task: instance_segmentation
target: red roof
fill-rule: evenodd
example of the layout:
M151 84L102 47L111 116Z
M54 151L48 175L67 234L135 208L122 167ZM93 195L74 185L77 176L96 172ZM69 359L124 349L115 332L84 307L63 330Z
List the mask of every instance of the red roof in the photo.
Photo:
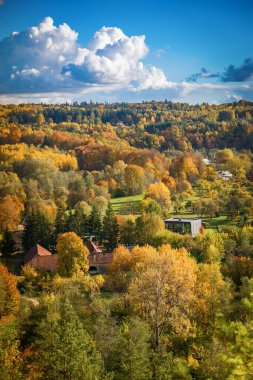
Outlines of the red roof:
M37 244L34 246L29 250L25 253L24 258L24 263L26 264L30 261L35 257L37 256L41 257L50 256L52 255L52 253L38 244Z
M91 240L89 240L86 245L91 255L92 254L102 253L102 252L98 246Z
M89 265L107 265L112 263L113 259L113 253L102 253L94 255L89 255Z

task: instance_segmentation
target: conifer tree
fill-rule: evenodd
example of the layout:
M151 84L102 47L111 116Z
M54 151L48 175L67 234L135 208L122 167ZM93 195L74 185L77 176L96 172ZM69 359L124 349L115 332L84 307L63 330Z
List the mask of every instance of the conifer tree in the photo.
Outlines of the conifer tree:
M149 342L149 332L147 326L142 322L138 320L132 320L128 322L124 322L120 329L117 337L117 341L115 345L115 350L112 355L111 360L111 368L117 375L117 380L147 380L151 379L151 373L149 353L150 349Z
M109 251L113 251L118 245L119 237L119 226L115 215L112 208L111 204L109 202L103 222L103 239L104 245Z
M68 380L98 380L102 378L103 368L102 360L100 355L97 351L94 343L89 335L83 328L81 323L69 301L70 300L66 300L60 303L58 311L54 303L49 308L45 320L43 320L38 329L39 335L38 343L39 349L37 360L43 374L43 378L47 379Z
M3 255L9 255L14 252L15 252L15 246L16 244L14 238L13 240L13 235L11 231L9 230L5 230L3 234L3 237L0 246L0 250Z
M100 214L97 207L94 205L93 207L92 205L92 210L89 219L89 232L90 236L94 236L95 238L99 240L101 239L102 225Z
M28 216L27 220L27 224L25 230L23 238L23 245L25 250L28 250L36 244L39 244L48 249L50 248L53 242L53 227L52 223L47 216L42 213L38 211L32 211Z

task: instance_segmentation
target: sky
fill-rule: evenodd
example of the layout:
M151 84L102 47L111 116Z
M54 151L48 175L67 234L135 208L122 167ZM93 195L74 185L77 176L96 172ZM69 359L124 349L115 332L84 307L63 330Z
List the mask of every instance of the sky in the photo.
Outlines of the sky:
M51 102L56 103L78 101L104 101L108 102L123 101L139 102L149 100L167 100L195 103L223 103L242 99L253 100L253 0L161 0L151 1L147 0L109 1L93 0L0 0L0 103Z

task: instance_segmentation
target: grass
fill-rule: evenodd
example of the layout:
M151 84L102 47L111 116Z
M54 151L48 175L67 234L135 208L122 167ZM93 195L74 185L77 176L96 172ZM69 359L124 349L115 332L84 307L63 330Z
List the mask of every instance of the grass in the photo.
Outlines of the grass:
M143 193L138 195L115 198L111 200L111 202L114 212L121 215L127 215L132 214L136 215L140 214L140 203L143 199L144 197Z
M127 215L131 214L136 215L140 215L140 203L144 197L143 193L138 195L130 196L115 198L111 200L111 202L114 212L121 215ZM233 225L237 225L239 219L232 220L228 219L226 215L220 215L211 219L206 217L201 218L204 223L206 231L212 233L219 230L220 231L224 227ZM183 201L183 210L177 213L173 210L171 210L171 216L184 218L196 218L200 216L190 211L185 209L185 206L188 201L195 201L201 197L201 194L196 194L189 197Z

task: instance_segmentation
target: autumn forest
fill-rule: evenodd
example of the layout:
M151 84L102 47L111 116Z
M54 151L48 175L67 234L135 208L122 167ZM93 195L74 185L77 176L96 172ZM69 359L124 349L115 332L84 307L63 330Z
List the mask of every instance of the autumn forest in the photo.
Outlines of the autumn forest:
M0 105L0 380L247 380L253 379L253 109L253 102L243 100L215 105L205 103L193 105L165 100L136 103L82 103ZM164 220L180 223L201 220L201 226L195 234L190 229L168 228Z

